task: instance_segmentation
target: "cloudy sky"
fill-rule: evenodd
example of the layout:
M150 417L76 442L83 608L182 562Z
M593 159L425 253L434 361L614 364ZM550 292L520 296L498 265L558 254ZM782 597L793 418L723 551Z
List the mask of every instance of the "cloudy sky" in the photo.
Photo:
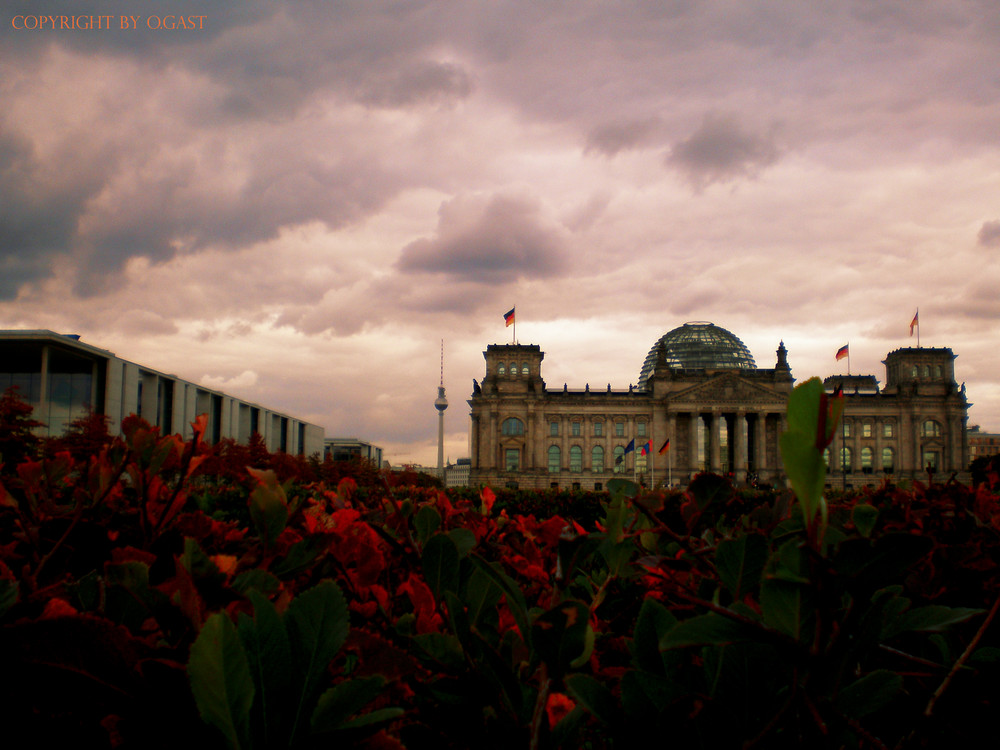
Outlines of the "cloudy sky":
M782 339L797 379L846 371L834 352L849 341L852 371L885 377L881 359L893 348L915 345L907 325L919 306L922 346L950 346L972 403L970 422L1000 432L1000 7L995 0L604 0L254 0L182 2L2 0L0 44L0 328L43 328L72 334L124 357L319 423L330 436L359 436L384 446L389 461L434 463L441 339L445 344L447 455L467 456L468 399L487 344L511 341L501 315L516 304L518 340L542 346L548 387L595 385L628 388L657 337L688 320L710 320L739 334L762 367L771 367ZM52 28L41 14L93 16L92 29Z

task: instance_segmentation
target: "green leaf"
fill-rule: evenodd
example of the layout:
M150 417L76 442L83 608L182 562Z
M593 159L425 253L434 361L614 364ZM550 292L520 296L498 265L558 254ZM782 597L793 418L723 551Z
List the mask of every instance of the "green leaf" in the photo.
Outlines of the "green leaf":
M203 720L221 730L231 748L249 747L249 714L253 702L254 690L246 654L235 627L229 617L223 613L216 613L209 617L191 647L187 668L188 677L195 703Z
M270 595L276 593L280 587L281 583L277 577L264 569L254 568L243 572L237 575L231 584L231 588L238 593L247 596L252 589L258 591L265 595Z
M714 613L710 613L693 617L678 623L660 640L660 650L667 650L692 646L719 645L750 640L756 635L746 626L728 618Z
M455 544L460 556L464 558L476 546L476 538L474 533L469 529L463 527L450 530L447 534Z
M266 748L279 738L288 739L291 707L290 699L293 694L291 646L285 626L273 604L263 595L255 590L251 590L248 597L254 605L254 615L252 619L243 615L240 620L239 629L256 689L253 718L255 733L261 735Z
M417 537L420 544L424 544L437 530L441 523L442 519L438 511L434 507L427 505L423 505L418 511L414 519L414 526L417 532Z
M549 665L550 676L557 677L582 658L585 660L593 646L593 636L589 621L590 612L588 607L581 602L565 601L538 616L532 627L532 645L539 657Z
M430 538L424 546L421 561L424 576L436 598L440 601L445 592L457 593L459 584L459 554L456 545L447 534L436 534Z
M661 603L650 597L643 601L636 623L632 645L633 662L640 668L648 672L663 675L665 671L660 646L662 639L678 622L674 615Z
M291 645L293 662L301 688L297 694L295 714L292 731L293 741L302 730L306 715L310 715L322 680L326 675L328 665L346 640L349 627L349 616L347 604L339 588L333 581L326 580L297 597L291 602L284 618Z
M719 542L716 549L715 559L720 578L735 600L739 600L757 586L768 557L768 545L766 539L758 534L746 534L736 539L726 539Z
M454 669L459 669L464 665L465 659L462 647L458 637L454 635L438 633L427 633L413 636L412 640L427 656L447 668Z
M879 513L875 507L869 504L863 503L857 503L852 510L852 521L861 536L869 539L876 524Z
M524 596L517 584L497 566L486 561L477 555L473 555L468 559L481 571L500 588L504 595L521 635L522 641L530 646L530 630L526 604Z
M845 687L840 693L837 700L837 706L847 716L854 719L859 719L876 712L890 703L895 696L902 690L903 681L901 676L889 670L876 670Z
M618 477L608 480L606 487L609 493L612 498L619 497L635 498L638 494L640 486L631 480Z
M478 626L482 617L488 612L493 612L503 593L497 583L479 568L474 568L465 586L465 593L463 600L467 607L469 621L474 626Z
M617 703L610 690L593 677L583 674L571 674L564 681L571 696L589 712L605 724L611 725L617 723L618 716Z
M276 476L273 470L252 470L251 472L259 482L250 495L249 504L250 515L259 536L266 546L270 547L285 528L288 518L288 505L284 489L278 484Z
M959 607L955 608L938 605L932 605L913 609L903 614L898 623L897 632L913 631L920 632L943 632L951 625L966 621L977 615L984 613L985 609L963 608Z
M332 732L344 728L348 720L368 704L379 696L385 683L385 679L380 674L368 677L345 681L325 691L320 697L311 717L311 730L314 735Z
M0 579L0 618L17 602L19 595L19 582L7 579Z
M797 640L804 637L804 633L815 615L810 590L800 583L770 577L761 584L760 602L765 624L788 635Z
M795 387L789 397L787 404L787 417L788 429L780 438L780 448L786 472L802 508L806 525L811 527L818 512L821 516L824 525L827 513L823 490L827 471L823 458L823 448L817 445L821 405L825 394L824 384L815 376ZM832 431L834 425L826 424L827 436Z

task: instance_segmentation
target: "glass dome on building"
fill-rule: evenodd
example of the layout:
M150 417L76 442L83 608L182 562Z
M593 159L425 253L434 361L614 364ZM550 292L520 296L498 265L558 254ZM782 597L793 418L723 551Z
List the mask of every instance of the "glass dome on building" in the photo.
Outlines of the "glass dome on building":
M689 322L664 334L651 348L641 369L638 387L644 389L655 367L658 347L663 344L667 366L673 369L690 370L713 369L755 369L756 365L751 353L741 340L731 332L709 322Z

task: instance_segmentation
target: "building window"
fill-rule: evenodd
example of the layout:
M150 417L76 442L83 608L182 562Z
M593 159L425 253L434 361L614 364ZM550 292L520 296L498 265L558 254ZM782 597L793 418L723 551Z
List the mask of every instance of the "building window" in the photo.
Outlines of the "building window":
M644 473L647 469L647 455L637 451L635 457L635 468L638 473Z
M524 435L524 424L520 419L511 417L505 420L502 424L502 434L510 436Z
M873 450L868 446L862 448L861 453L861 467L863 473L872 473L873 469Z
M917 366L913 366L911 370L911 377L915 379L919 377L919 369Z
M930 378L931 374L930 366L928 365L924 365L923 372L924 377L926 378Z
M937 471L939 468L939 453L936 451L925 451L923 455L924 469L930 471Z
M883 425L883 437L888 438L892 438L894 429L892 422L884 422Z
M940 426L935 420L926 420L922 426L922 437L940 437Z
M559 446L553 445L548 448L548 469L549 473L558 473L561 468L561 459Z
M505 363L503 362L499 362L498 364L498 368L497 372L499 376L504 376L506 373Z
M572 485L572 490L578 492L581 488L581 484L578 482L573 482Z
M600 473L604 471L604 448L599 445L593 447L592 452L592 471L595 472Z
M887 447L882 449L882 468L885 473L892 473L894 470L894 453L893 448Z
M603 422L594 422L594 436L601 437L603 434Z
M601 482L595 482L594 489L596 491L601 491L603 490L603 486Z
M580 436L581 432L581 423L575 420L572 424L572 436Z
M506 471L511 472L519 471L519 457L520 451L516 448L507 448L505 454L505 463Z
M943 377L943 373L941 365L936 365L935 368L935 377L939 379Z
M550 483L550 489L554 490L558 490L559 488L559 483L556 481L554 481Z
M851 437L851 423L845 420L842 425L841 430L841 435L844 437Z
M529 374L529 370L528 363L524 362L522 362L521 367L521 373L523 376L527 376Z
M624 446L616 446L614 449L614 465L613 469L615 473L621 473L625 471Z
M625 426L623 422L615 422L615 433L616 437L624 437L624 430Z
M829 447L823 451L823 463L827 470L829 470L830 463L829 456Z
M645 422L638 422L637 425L637 435L640 437L646 437L646 430L647 426Z
M844 473L848 473L852 471L852 453L851 448L845 446L841 448L841 469Z
M556 421L551 421L549 424L550 432L550 436L554 437L559 435L559 423Z
M862 426L862 438L872 438L872 423L865 422Z
M581 447L576 445L570 447L570 471L578 473L583 471L582 462L583 464L583 451Z

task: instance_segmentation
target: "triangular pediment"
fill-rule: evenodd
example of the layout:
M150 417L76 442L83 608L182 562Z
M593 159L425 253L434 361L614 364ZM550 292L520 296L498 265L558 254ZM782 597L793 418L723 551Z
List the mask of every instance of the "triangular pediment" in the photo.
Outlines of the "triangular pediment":
M772 404L777 401L784 402L787 398L787 392L743 378L736 371L710 376L704 381L667 394L667 399L671 402L737 405L742 404Z

